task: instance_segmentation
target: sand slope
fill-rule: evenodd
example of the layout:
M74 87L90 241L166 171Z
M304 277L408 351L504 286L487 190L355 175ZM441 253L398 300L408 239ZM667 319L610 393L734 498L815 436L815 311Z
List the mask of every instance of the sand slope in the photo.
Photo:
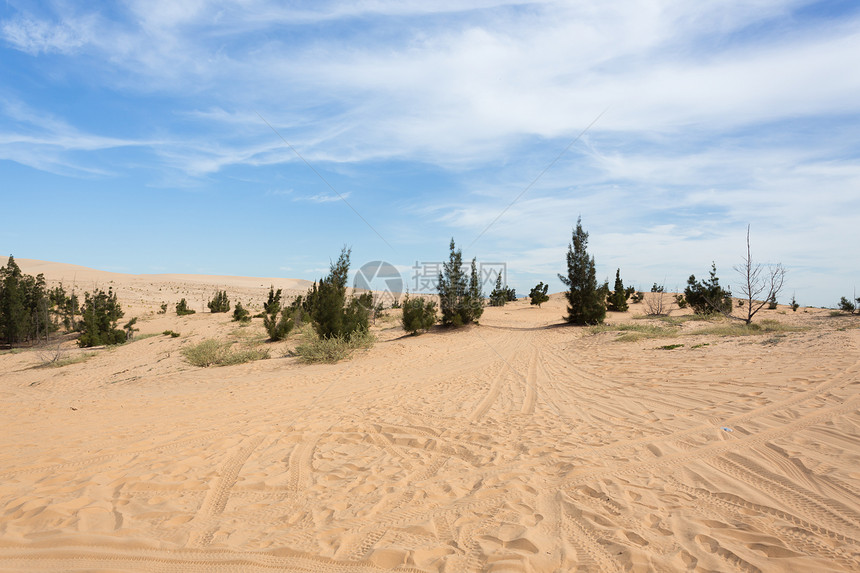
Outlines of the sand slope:
M406 338L394 321L377 323L378 344L349 362L305 367L283 354L292 342L273 346L273 359L226 368L197 369L184 362L179 349L206 337L234 338L261 333L260 322L241 330L224 315L199 314L189 317L153 314L165 293L190 289L195 277L145 278L113 275L113 287L141 313L141 335L174 328L182 337L155 336L96 353L85 362L54 369L39 368L37 351L0 354L0 570L316 571L857 571L860 554L860 335L855 318L830 318L824 310L763 316L808 326L806 331L734 339L711 335L618 343L614 333L590 334L583 329L552 327L565 311L558 295L540 310L523 302L487 309L479 327ZM255 284L220 284L261 302L269 279ZM657 349L671 341L685 344L674 351ZM610 322L631 321L631 316L609 316Z

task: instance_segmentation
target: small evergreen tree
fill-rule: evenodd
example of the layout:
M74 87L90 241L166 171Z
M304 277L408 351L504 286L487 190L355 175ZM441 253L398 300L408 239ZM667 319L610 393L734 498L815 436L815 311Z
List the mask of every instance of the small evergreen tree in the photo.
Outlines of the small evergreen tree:
M293 328L295 323L290 313L288 308L281 309L279 300L268 306L263 319L264 327L269 336L269 340L274 342L285 339Z
M134 333L139 331L139 329L134 327L137 321L137 317L133 317L122 327L125 332L126 336L126 340L132 340L134 336Z
M679 308L681 309L686 308L688 304L686 299L684 295L682 294L676 294L675 297L675 301Z
M778 305L777 299L775 294L773 294L768 300L768 309L771 310L777 309Z
M483 293L480 286L475 259L471 262L471 272L468 280L462 268L462 251L456 248L453 238L450 243L449 261L443 263L443 271L438 275L437 290L439 294L443 326L462 326L478 321L483 311Z
M57 329L54 305L47 289L44 275L40 274L35 277L22 273L11 254L5 267L0 267L0 343L11 345L36 340L44 336Z
M541 280L536 286L532 288L529 294L530 299L532 305L536 305L540 308L541 304L548 301L549 297L547 294L548 288L548 284L544 284Z
M244 308L241 302L237 302L232 315L232 320L242 323L251 322L250 314L248 310Z
M597 284L594 258L589 256L587 252L588 233L584 231L579 217L567 254L567 275L558 275L563 284L569 288L565 294L568 302L566 321L571 324L586 325L602 323L605 317L606 309L604 302L605 298Z
M624 312L628 310L627 296L627 292L623 285L620 275L620 267L616 273L614 288L608 299L608 305L607 310L617 312Z
M179 303L177 303L175 307L176 309L176 314L179 316L191 315L196 313L196 311L192 309L188 308L186 299L182 298Z
M730 290L722 288L717 277L715 263L712 263L709 280L697 281L694 275L690 276L684 292L685 299L696 314L711 314L718 312L730 314L732 310L732 296Z
M856 308L855 304L847 298L843 296L840 300L839 307L840 310L849 312L853 313Z
M306 301L315 330L319 337L324 339L339 338L349 339L355 334L368 331L370 312L373 303L372 293L368 292L348 300L346 293L350 261L351 249L344 247L337 261L331 264L329 275L314 284L314 288L307 293Z
M421 331L430 329L436 323L436 303L433 301L428 301L423 298L410 298L407 293L404 298L402 305L402 327L408 332L414 335Z
M230 303L226 291L216 291L216 294L214 298L208 302L208 307L212 313L225 313L230 311Z
M125 330L117 328L118 321L124 314L114 292L109 288L107 293L98 288L93 294L85 293L85 300L82 310L81 335L78 341L79 347L90 347L94 346L120 344L126 341L127 335ZM130 321L132 326L135 321Z
M793 312L797 311L800 305L796 302L795 296L793 294L790 306Z
M495 307L504 306L508 299L507 287L502 285L502 278L501 273L499 273L493 290L490 294L489 301L489 305Z

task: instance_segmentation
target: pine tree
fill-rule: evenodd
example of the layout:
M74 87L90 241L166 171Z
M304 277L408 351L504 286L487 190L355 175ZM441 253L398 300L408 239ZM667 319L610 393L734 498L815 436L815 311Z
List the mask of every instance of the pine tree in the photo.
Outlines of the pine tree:
M405 331L415 335L420 331L429 329L436 323L436 303L433 301L427 301L423 298L410 298L407 293L402 304L402 325Z
M331 264L329 275L321 280L308 293L306 298L315 330L322 339L339 338L350 338L354 334L368 331L370 310L372 306L372 293L366 293L348 300L346 294L350 262L351 249L344 247L337 261Z
M462 326L478 321L483 311L483 293L481 289L475 258L471 263L471 270L468 280L462 268L462 251L456 248L453 237L450 244L449 261L443 263L443 271L439 274L437 288L439 295L443 326Z
M602 323L605 317L606 309L604 302L605 298L601 296L601 291L597 283L594 257L589 257L587 250L588 233L583 230L580 218L574 231L567 255L567 276L559 274L559 278L569 289L566 293L568 304L566 320L570 324L587 325Z
M467 293L467 298L464 302L465 311L464 322L467 324L471 322L477 323L483 312L484 295L481 288L475 258L473 258L471 264L469 286Z
M264 305L264 314L263 319L264 327L269 336L269 341L278 341L286 338L294 326L294 322L288 308L282 310L280 302L281 298L281 288L276 293L272 286L270 289L268 300Z
M117 328L118 321L124 314L115 294L110 287L107 293L98 288L93 294L85 293L85 300L82 311L81 337L77 340L80 347L87 347L105 345L120 344L126 341L127 335L124 330Z
M730 290L722 288L717 277L715 263L712 263L709 279L702 281L697 281L694 275L690 275L684 294L686 301L696 314L712 314L717 312L732 313L732 296Z
M464 322L460 312L461 307L467 286L466 278L462 271L462 255L461 250L455 248L455 243L452 237L450 245L449 261L443 263L443 271L439 274L437 288L440 298L441 321L444 326L462 326Z
M542 281L531 290L529 296L531 300L531 305L536 305L540 308L541 304L548 301L549 297L547 294L548 288L548 284L544 284Z
M616 277L614 286L614 290L609 297L608 306L607 310L617 312L624 312L628 310L627 297L628 299L627 292L623 285L620 275L620 269L617 269Z
M250 314L248 310L244 308L241 302L237 302L232 316L233 316L232 320L236 321L241 323L250 322Z
M24 303L24 295L22 282L23 274L11 254L5 267L0 267L0 341L10 345L22 342L26 339L26 334L29 326L28 313Z
M177 303L175 307L176 309L176 314L179 316L183 316L197 313L195 310L188 308L187 302L185 298L182 298L179 303Z
M502 275L499 273L493 290L490 295L489 300L490 306L498 307L499 306L504 306L508 297L507 288L502 286Z
M214 298L208 302L208 307L212 313L227 313L230 309L230 303L226 291L216 291L216 294Z

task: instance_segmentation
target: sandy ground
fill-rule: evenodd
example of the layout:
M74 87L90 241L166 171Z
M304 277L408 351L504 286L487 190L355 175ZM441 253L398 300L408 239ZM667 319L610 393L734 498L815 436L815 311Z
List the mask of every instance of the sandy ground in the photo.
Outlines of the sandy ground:
M807 328L802 331L742 337L689 334L703 323L685 322L678 337L617 342L618 333L557 326L565 308L559 295L538 309L524 301L486 310L478 327L406 337L394 316L376 322L377 345L338 365L303 365L285 354L293 341L271 345L272 359L224 368L194 368L183 359L179 349L203 339L243 340L262 337L261 321L241 329L226 316L199 312L216 289L225 287L232 300L262 302L269 285L302 290L306 284L279 279L119 275L19 259L24 270L87 289L96 283L116 289L129 317L139 315L140 339L119 347L97 350L83 362L56 368L40 368L44 349L0 352L0 570L5 571L595 571L860 571L860 321L815 309L761 311L760 316ZM199 310L195 316L177 318L171 307L183 295ZM642 304L626 314L609 314L608 323L641 323ZM162 301L171 303L170 314L154 314ZM180 337L150 336L168 329L182 333ZM84 353L68 341L68 356Z

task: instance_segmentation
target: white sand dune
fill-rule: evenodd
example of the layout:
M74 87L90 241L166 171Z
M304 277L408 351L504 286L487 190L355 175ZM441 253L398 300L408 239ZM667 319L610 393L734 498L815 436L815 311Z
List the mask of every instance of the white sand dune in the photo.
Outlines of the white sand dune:
M615 342L616 333L557 326L565 310L558 294L539 310L524 301L485 310L480 326L408 337L393 318L376 322L377 345L345 363L307 366L284 354L293 341L272 345L272 359L232 367L201 369L186 364L179 350L204 338L238 339L263 334L259 320L241 329L226 315L155 315L159 305L186 296L199 307L217 288L226 288L231 299L261 303L270 284L300 293L306 284L279 279L122 275L16 259L26 273L44 272L51 280L93 281L114 287L129 316L139 315L140 335L174 329L181 337L152 336L115 348L99 349L83 363L41 369L38 350L0 353L0 570L5 571L582 571L860 571L860 332L856 318L829 317L826 310L762 311L762 317L807 328L802 331L742 337L685 334L703 325L685 322L676 338ZM632 322L641 305L627 314L609 316L609 323ZM685 345L670 351L658 347L673 343Z

